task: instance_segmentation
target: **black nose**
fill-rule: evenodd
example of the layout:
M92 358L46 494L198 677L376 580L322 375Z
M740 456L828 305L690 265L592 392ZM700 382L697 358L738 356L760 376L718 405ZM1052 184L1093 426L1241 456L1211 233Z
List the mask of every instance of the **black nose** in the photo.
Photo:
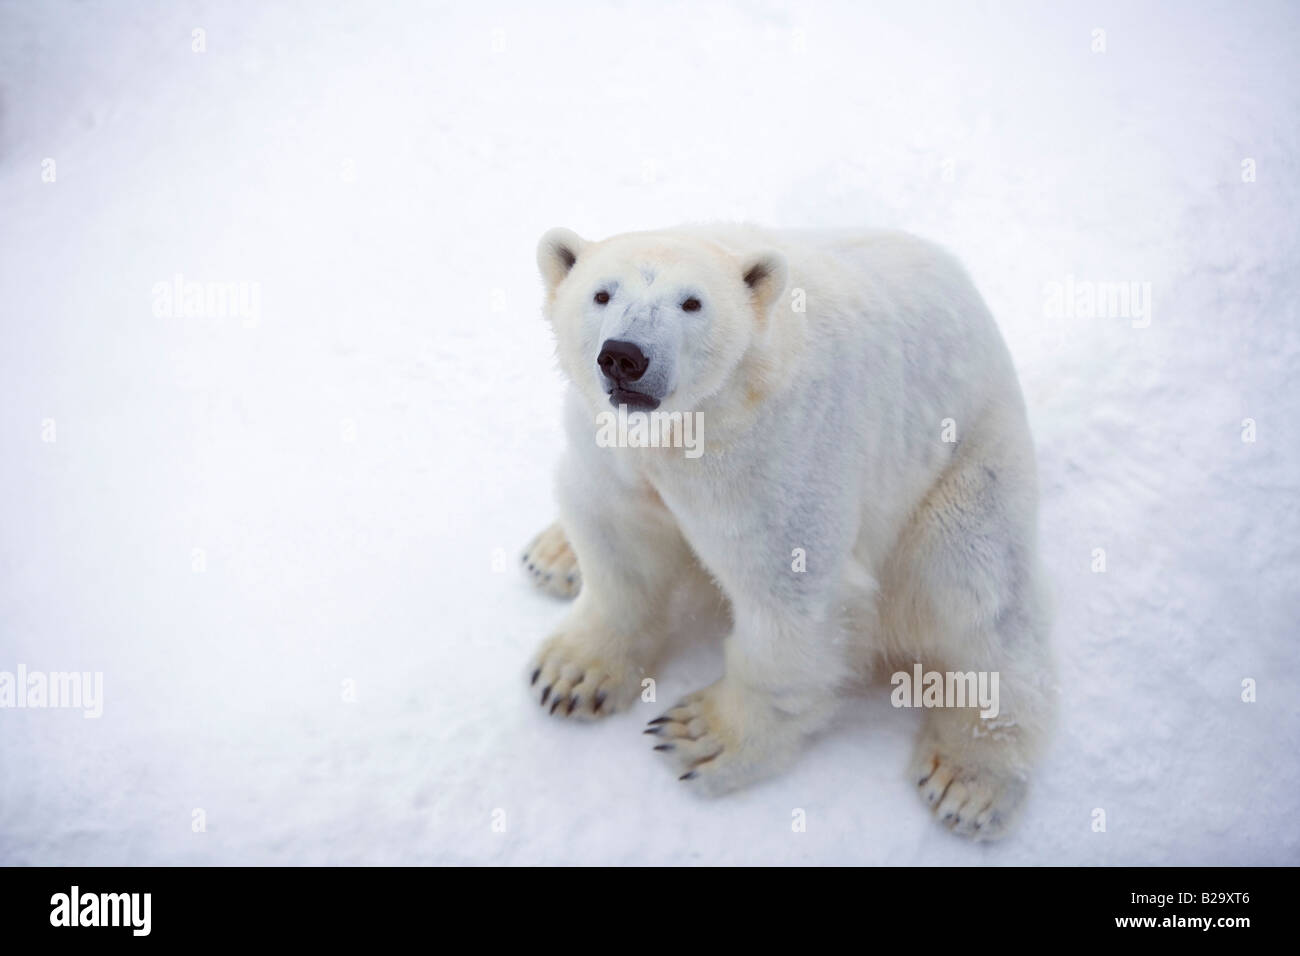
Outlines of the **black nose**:
M637 345L626 341L616 340L606 340L603 344L597 360L598 365L604 374L615 383L622 384L638 381L644 374L650 364L648 358Z

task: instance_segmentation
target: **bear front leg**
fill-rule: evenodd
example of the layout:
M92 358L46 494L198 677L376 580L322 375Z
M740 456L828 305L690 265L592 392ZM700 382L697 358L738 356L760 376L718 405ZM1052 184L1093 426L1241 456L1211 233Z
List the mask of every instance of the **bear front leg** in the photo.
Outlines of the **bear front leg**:
M642 679L657 661L668 632L666 611L672 587L695 562L671 515L648 486L618 486L616 475L575 475L571 470L561 478L561 508L563 525L583 573L582 588L560 628L541 644L528 668L529 684L539 704L553 716L591 719L623 710L638 697ZM590 484L603 479L605 485L597 494Z
M1007 834L1024 802L1031 770L1042 748L1054 709L1055 686L1048 651L1028 633L1016 644L1017 656L1002 653L995 636L986 641L999 654L988 665L955 669L969 671L985 669L999 676L997 710L986 717L977 707L928 709L909 771L921 797L943 826L976 840L996 840Z
M803 618L769 607L762 610L737 606L735 630L726 643L727 674L714 684L687 697L652 722L646 730L681 781L710 794L728 792L781 769L797 757L807 737L827 724L837 708L839 685L848 672L835 631L822 614Z

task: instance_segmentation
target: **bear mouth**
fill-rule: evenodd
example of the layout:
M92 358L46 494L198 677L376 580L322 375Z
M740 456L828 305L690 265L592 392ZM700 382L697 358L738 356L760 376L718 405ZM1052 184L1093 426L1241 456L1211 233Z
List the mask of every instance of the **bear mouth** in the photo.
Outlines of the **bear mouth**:
M614 387L609 393L611 405L616 408L621 405L625 405L634 410L652 410L658 407L660 400L650 395L618 387Z

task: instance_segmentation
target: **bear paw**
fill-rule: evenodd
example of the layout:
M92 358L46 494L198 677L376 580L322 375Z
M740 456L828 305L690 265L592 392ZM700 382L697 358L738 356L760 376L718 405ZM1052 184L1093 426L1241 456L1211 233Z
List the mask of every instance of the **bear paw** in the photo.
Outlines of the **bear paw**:
M561 598L573 598L581 588L581 580L577 559L561 526L557 521L537 535L525 549L521 559L526 571L535 585L548 593Z
M636 693L639 686L629 666L613 654L603 653L569 634L561 633L546 641L536 655L530 667L530 685L541 706L554 716L594 720L625 708Z
M933 810L938 821L955 833L981 841L998 839L1006 834L1026 791L1026 783L1023 777L1007 772L982 767L950 757L934 749L923 749L919 754L912 775L923 802Z
M691 695L649 723L644 733L654 737L654 749L665 757L678 779L707 794L719 794L735 789L770 771L781 762L781 735L771 720L765 719L764 715L776 716L762 701L749 698L737 688L722 681Z

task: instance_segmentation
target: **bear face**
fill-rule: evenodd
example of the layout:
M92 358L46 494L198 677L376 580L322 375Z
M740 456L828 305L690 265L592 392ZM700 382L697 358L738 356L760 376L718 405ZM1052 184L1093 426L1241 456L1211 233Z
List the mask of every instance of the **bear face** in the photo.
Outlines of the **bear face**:
M538 262L546 287L546 313L556 331L560 366L595 412L626 404L630 410L692 411L723 388L747 352L768 330L772 305L786 286L788 269L781 254L769 251L739 258L712 241L681 234L636 233L590 243L568 229L552 229L543 236L538 247Z

